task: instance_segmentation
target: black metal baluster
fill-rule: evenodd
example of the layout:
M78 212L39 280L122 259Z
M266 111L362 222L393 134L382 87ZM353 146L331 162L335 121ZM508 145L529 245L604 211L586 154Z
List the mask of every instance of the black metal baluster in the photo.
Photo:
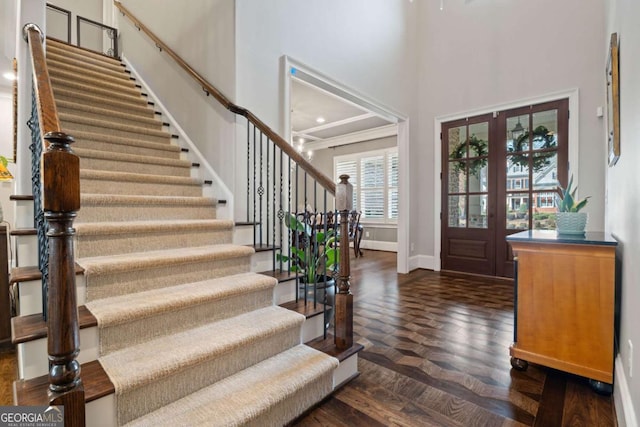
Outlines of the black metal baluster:
M273 198L272 208L273 212L272 231L274 249L272 251L272 270L275 271L276 269L276 257L275 259L276 252L275 248L276 244L276 220L277 216L276 193L277 188L276 183L277 172L276 153L276 144L272 141L273 147L273 180L272 178L273 186L272 192Z
M246 212L246 218L247 224L250 220L250 196L251 192L250 177L250 160L251 148L250 127L251 123L247 119L247 170L246 168L247 174L247 189Z
M260 163L259 170L259 185L258 189L259 203L259 246L262 247L263 237L263 197L264 195L263 178L263 133L261 130L260 133L259 146L260 150L259 159Z
M256 168L257 163L256 154L257 156L256 142L257 138L256 137L257 130L254 124L253 133L253 186L252 190L253 198L253 242L254 248L256 245L256 235L258 227L256 220L256 211L257 207L256 202Z
M269 188L270 168L269 164L270 156L270 139L267 137L265 142L266 146L266 160L265 175L266 173L265 182L265 196L266 219L265 223L266 233L266 246L268 247L270 243L270 211L271 209L269 205Z
M41 273L42 313L44 320L47 320L48 314L48 248L47 225L42 206L41 157L42 159L43 144L39 121L35 96L35 91L32 91L32 107L31 116L27 124L31 131L32 143L29 148L32 153L32 192L34 203L34 225L37 231L38 249L38 266Z

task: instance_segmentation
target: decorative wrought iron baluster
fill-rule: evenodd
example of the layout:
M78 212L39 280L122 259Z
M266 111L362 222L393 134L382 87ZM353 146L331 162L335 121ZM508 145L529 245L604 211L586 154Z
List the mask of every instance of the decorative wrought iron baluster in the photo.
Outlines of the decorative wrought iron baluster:
M29 148L32 153L32 193L34 201L34 225L37 231L38 249L38 266L41 273L42 309L43 319L47 321L48 313L47 305L48 303L48 248L47 225L42 206L42 191L41 172L40 168L43 149L43 141L41 133L35 96L35 92L32 90L32 107L31 116L27 124L31 130L32 142Z
M247 167L246 171L247 179L247 185L246 208L246 218L247 224L250 220L250 199L251 189L250 166L251 143L250 132L250 126L251 124L249 120L247 120Z
M271 208L269 205L270 170L270 140L267 135L265 143L266 154L265 177L265 214L266 218L265 223L266 227L266 241L265 243L268 248L270 241L270 212Z
M264 135L262 131L260 133L259 146L260 150L259 157L259 185L258 189L259 203L259 245L262 246L263 240L263 198L265 190L263 184L263 137Z
M283 169L284 165L283 152L280 148L280 185L279 200L280 204L279 205L278 216L279 224L280 250L282 253L283 243L283 221L285 213L283 207ZM282 262L279 266L279 271L282 272Z
M256 189L256 183L257 179L256 174L257 173L256 168L257 163L256 154L257 156L256 141L257 130L254 124L253 133L253 189L252 193L253 201L253 244L255 248L256 242L256 235L258 227L256 220L257 200L256 193L255 195Z
M277 216L276 193L277 188L276 183L277 172L276 153L276 145L272 140L273 150L273 175L272 179L273 185L272 192L273 202L271 208L273 211L272 215L273 219L272 222L272 226L273 246L277 245L276 244L276 220ZM272 252L272 270L276 270L276 262L275 257L276 253L275 248Z

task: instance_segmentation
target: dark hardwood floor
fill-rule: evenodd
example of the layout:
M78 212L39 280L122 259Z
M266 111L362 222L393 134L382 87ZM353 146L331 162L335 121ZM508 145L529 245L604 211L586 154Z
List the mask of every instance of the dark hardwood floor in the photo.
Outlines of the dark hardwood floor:
M360 375L295 423L299 426L525 426L556 427L569 426L616 426L612 398L599 395L591 390L586 379L531 364L526 372L511 370L508 348L513 338L513 284L507 281L419 270L406 275L396 275L395 254L366 250L362 258L352 258L352 289L354 296L354 322L355 340L365 347L359 358Z
M607 427L616 425L612 399L595 394L589 387L586 379L533 365L524 373L510 369L508 349L513 337L513 291L511 282L418 270L406 275L396 275L395 254L366 250L362 258L352 258L352 286L355 302L354 328L357 341L365 347L359 358L360 375L295 423L300 426L470 426ZM16 376L15 352L0 351L0 406L12 404L12 383Z

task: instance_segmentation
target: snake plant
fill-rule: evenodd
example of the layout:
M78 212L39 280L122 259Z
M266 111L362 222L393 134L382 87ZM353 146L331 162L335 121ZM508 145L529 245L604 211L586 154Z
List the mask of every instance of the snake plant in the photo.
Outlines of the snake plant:
M573 183L573 175L572 175L566 188L564 188L559 184L557 189L558 195L556 195L556 200L557 208L558 212L578 212L587 205L588 199L592 196L588 196L580 200L576 200L577 187L574 189L572 189Z

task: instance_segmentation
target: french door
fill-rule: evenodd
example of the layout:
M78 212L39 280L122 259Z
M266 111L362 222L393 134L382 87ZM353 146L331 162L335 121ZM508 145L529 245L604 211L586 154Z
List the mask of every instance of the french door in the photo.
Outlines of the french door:
M442 218L441 269L478 274L513 277L513 255L506 241L506 235L529 229L555 229L555 190L559 181L566 186L568 159L568 99L556 101L457 120L442 124Z

